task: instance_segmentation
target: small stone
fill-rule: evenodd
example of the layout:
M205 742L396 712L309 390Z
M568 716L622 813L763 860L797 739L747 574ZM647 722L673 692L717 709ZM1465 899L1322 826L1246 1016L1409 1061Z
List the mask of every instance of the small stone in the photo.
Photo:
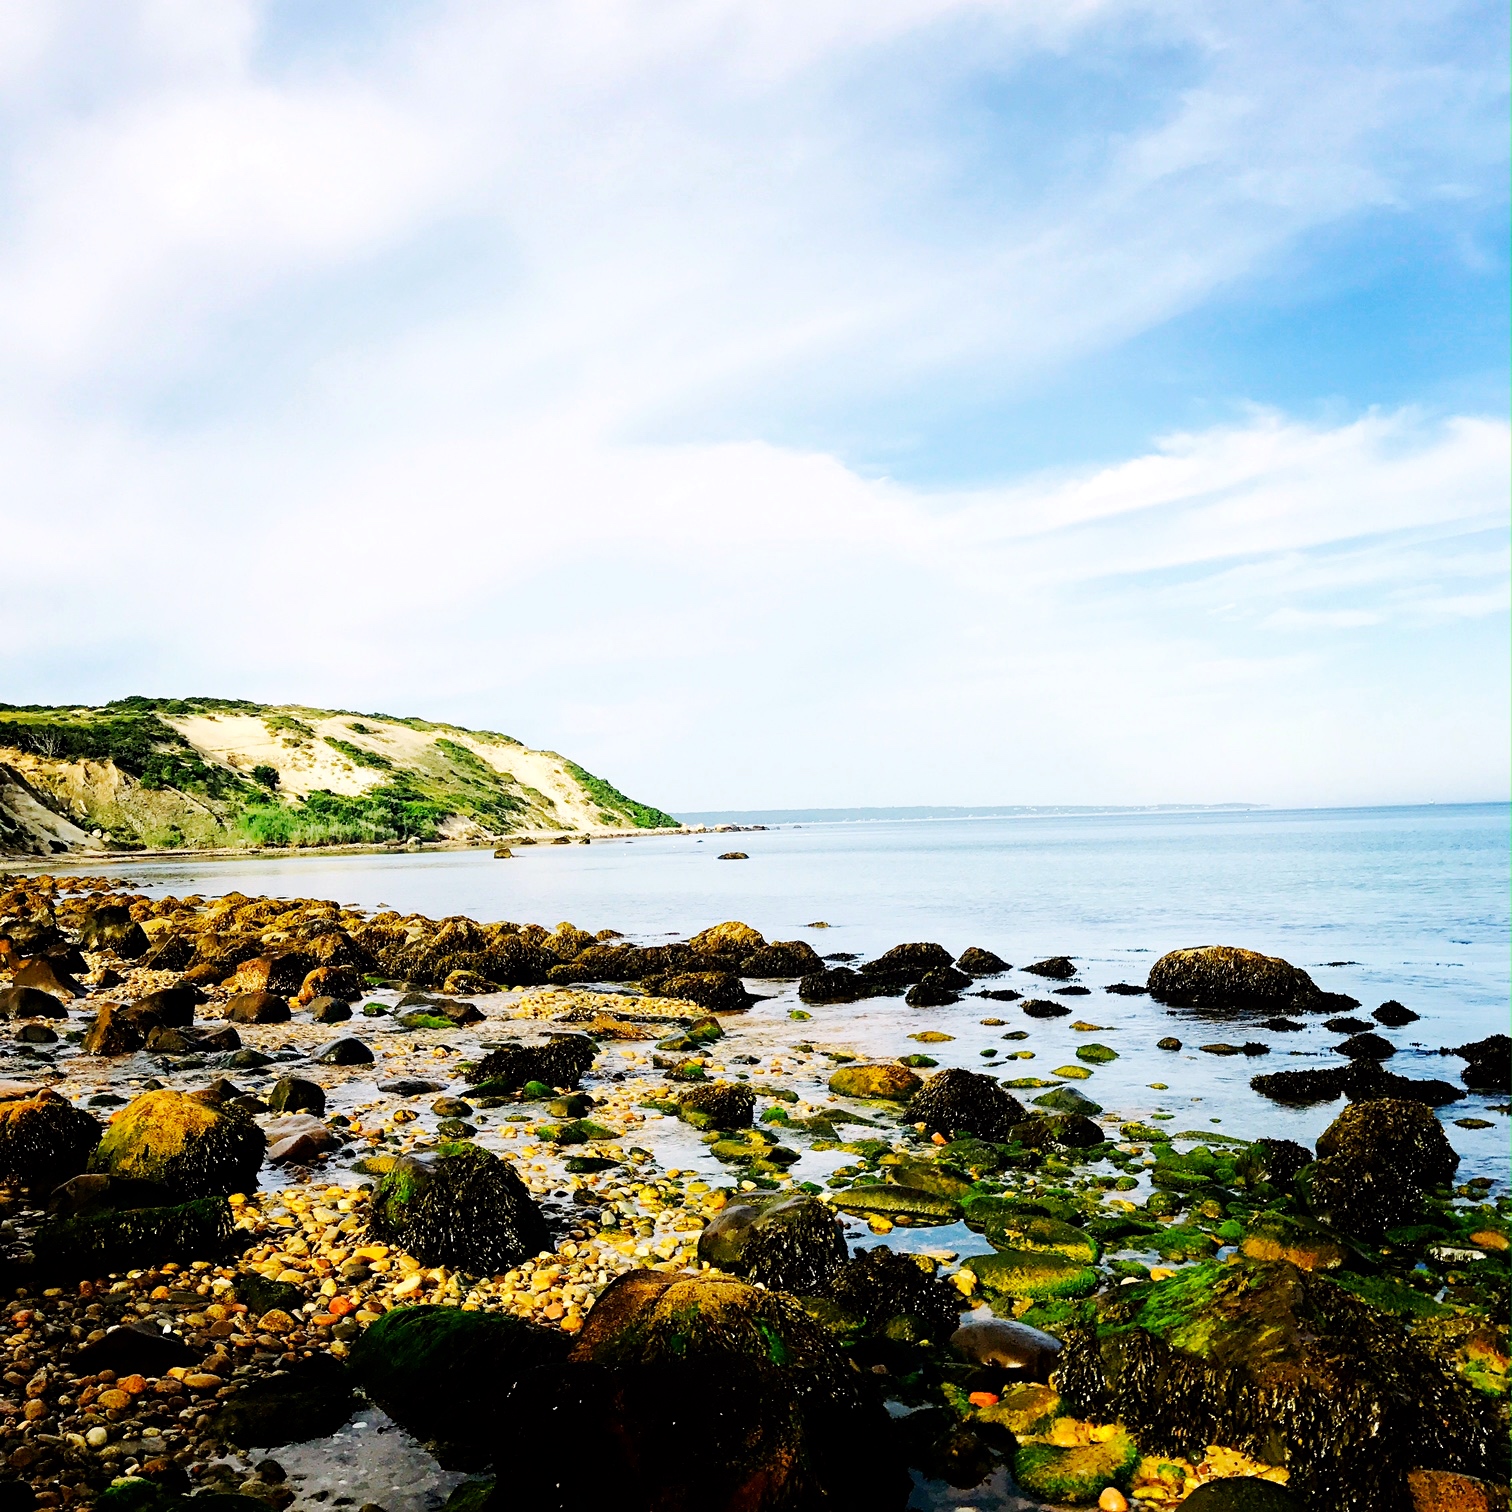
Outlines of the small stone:
M97 1425L88 1429L84 1436L89 1447L98 1449L106 1444L110 1438L107 1428L102 1425Z
M1179 1051L1182 1047L1182 1042L1177 1038L1173 1036L1169 1036L1161 1039L1157 1042L1156 1048L1168 1051Z

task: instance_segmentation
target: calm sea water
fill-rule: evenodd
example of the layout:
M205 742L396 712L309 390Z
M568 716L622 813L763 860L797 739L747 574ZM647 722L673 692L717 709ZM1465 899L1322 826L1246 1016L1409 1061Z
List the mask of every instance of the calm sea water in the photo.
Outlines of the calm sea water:
M776 939L806 938L821 952L875 953L902 940L936 940L955 951L985 945L1018 966L1055 953L1073 956L1091 996L1066 999L1074 1017L1047 1023L975 997L927 1014L888 1000L821 1010L802 1028L815 1042L882 1056L917 1050L908 1033L935 1027L957 1036L937 1051L941 1063L984 1067L983 1049L995 1049L1000 1073L1046 1075L1090 1037L1118 1048L1121 1057L1078 1086L1131 1118L1168 1110L1183 1127L1206 1125L1249 1136L1272 1132L1312 1142L1343 1104L1305 1110L1277 1109L1248 1088L1254 1072L1332 1063L1338 1036L1314 1020L1295 1035L1187 1021L1144 999L1105 995L1109 982L1142 982L1154 957L1173 947L1227 942L1282 956L1308 969L1322 987L1361 999L1360 1014L1393 997L1422 1015L1420 1022L1386 1033L1398 1047L1391 1070L1457 1081L1462 1062L1435 1052L1509 1027L1509 809L1505 804L1357 810L1093 815L817 824L733 835L639 837L630 841L526 848L503 862L484 852L111 863L110 871L153 893L256 893L327 898L362 907L621 930L645 942L738 918ZM1460 1175L1509 1176L1505 1098L1472 1096L1439 1114L1464 1159ZM777 1044L794 1035L791 988L744 1019L741 1035ZM979 1023L992 1015L1032 1032L1033 1060L1004 1064L1003 1028ZM1264 1059L1202 1055L1199 1043L1260 1038L1273 1048ZM1047 984L1015 971L996 984L1041 996ZM1178 1054L1154 1050L1155 1039L1175 1032L1188 1046ZM1069 1028L1076 1016L1101 1026L1095 1037ZM1460 1129L1456 1118L1490 1119L1486 1130ZM734 847L749 853L744 862L717 859Z

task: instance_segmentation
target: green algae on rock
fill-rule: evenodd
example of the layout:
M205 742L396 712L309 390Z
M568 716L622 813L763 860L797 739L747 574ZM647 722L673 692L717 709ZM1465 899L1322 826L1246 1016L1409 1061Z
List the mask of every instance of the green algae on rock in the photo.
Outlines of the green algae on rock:
M0 1176L43 1192L84 1170L103 1130L98 1120L54 1091L42 1089L30 1097L0 1102Z
M1073 1259L1057 1252L1006 1248L986 1256L972 1256L964 1262L964 1268L972 1272L985 1290L1013 1297L1039 1299L1083 1297L1096 1290L1101 1279L1095 1267L1084 1260Z
M1014 1477L1022 1489L1047 1500L1076 1506L1094 1504L1103 1490L1110 1486L1126 1487L1139 1460L1139 1450L1132 1437L1121 1427L1104 1439L1086 1444L1062 1447L1051 1443L1026 1443L1019 1448L1013 1460Z
M901 1064L893 1063L841 1066L829 1078L828 1089L838 1095L858 1098L907 1102L924 1084L921 1078Z
M154 1182L183 1200L254 1190L266 1147L264 1132L243 1113L167 1089L142 1093L113 1117L91 1160L91 1169L111 1175Z

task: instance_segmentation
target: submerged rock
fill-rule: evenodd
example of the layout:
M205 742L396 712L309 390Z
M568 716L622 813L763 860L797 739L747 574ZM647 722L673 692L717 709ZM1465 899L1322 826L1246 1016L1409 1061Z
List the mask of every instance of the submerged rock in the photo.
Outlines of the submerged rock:
M1015 1125L1024 1121L1025 1109L991 1077L951 1067L933 1075L908 1103L904 1116L908 1122L924 1124L926 1132L942 1134L949 1138L961 1133L991 1141L1008 1141Z
M1366 1059L1341 1066L1263 1074L1251 1079L1251 1087L1262 1095L1282 1103L1300 1106L1335 1100L1343 1094L1352 1102L1385 1097L1415 1101L1432 1108L1464 1098L1465 1092L1446 1081L1406 1078L1386 1071L1376 1062Z
M1064 956L1056 956L1033 963L1023 968L1026 972L1053 980L1069 980L1076 975L1077 968L1071 958Z
M810 1295L821 1291L849 1256L841 1226L827 1206L811 1197L783 1194L770 1198L739 1201L724 1208L704 1229L698 1243L699 1260L771 1289Z
M217 1106L169 1089L145 1092L115 1114L91 1160L91 1169L111 1175L155 1182L181 1200L254 1191L267 1142L261 1129L237 1109Z
M1072 1010L1064 1004L1050 999L1028 999L1023 1002L1022 1011L1031 1018L1044 1019L1069 1016Z
M1087 1260L1071 1258L1055 1251L1004 1248L990 1255L968 1257L963 1268L973 1273L986 1291L1016 1298L1048 1299L1081 1297L1095 1291L1100 1283L1100 1276L1094 1265Z
M1223 1444L1290 1471L1290 1486L1314 1512L1369 1512L1405 1504L1407 1471L1428 1466L1482 1473L1506 1460L1506 1433L1495 1407L1440 1367L1400 1324L1360 1302L1326 1278L1284 1263L1209 1262L1182 1271L1169 1280L1106 1291L1096 1301L1095 1322L1068 1330L1057 1380L1070 1405L1084 1417L1127 1424L1146 1452L1201 1456L1209 1444Z
M1509 1074L1512 1070L1512 1040L1506 1034L1496 1034L1479 1041L1463 1045L1450 1052L1465 1059L1468 1063L1462 1075L1463 1083L1472 1090L1507 1092L1512 1089L1509 1083Z
M373 1197L369 1228L376 1239L400 1245L427 1266L448 1265L477 1274L495 1274L551 1247L545 1218L511 1164L472 1144L442 1146L436 1153L402 1156L380 1180Z
M1359 1032L1335 1047L1335 1052L1352 1059L1380 1061L1388 1058L1396 1053L1396 1047L1383 1037L1372 1032Z
M955 963L957 968L971 977L978 978L1000 974L1011 969L1010 965L994 952L980 947L973 946L964 951Z

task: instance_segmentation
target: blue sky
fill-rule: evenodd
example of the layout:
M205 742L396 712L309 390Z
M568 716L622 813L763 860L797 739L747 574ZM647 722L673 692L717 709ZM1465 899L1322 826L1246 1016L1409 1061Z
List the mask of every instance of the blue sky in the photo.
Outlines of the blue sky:
M1508 794L1507 27L1504 6L1436 0L1367 5L891 0L393 4L17 0L0 20L0 502L13 572L0 603L0 697L19 703L195 691L427 714L512 731L672 808L914 803L1238 801L1321 803L1503 798Z

